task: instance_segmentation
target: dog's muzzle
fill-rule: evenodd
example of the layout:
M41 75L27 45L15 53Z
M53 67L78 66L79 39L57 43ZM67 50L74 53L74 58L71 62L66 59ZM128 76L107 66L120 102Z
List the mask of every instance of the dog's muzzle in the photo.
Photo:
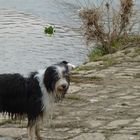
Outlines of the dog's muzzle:
M62 92L62 93L66 91L68 89L68 85L67 84L63 84L59 86L58 85L57 90L58 92Z
M62 101L65 96L66 93L68 89L68 85L67 84L63 84L59 86L58 85L57 89L55 101L56 102Z

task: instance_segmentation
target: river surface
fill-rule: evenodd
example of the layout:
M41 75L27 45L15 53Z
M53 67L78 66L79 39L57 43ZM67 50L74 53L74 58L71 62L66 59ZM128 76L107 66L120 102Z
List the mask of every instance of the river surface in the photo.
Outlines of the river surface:
M57 0L27 0L29 1L21 0L0 0L0 73L9 72L19 72L25 74L31 71L43 68L54 63L64 60L66 60L76 65L80 64L85 60L87 52L87 48L85 47L81 35L71 28L75 27L77 25L73 19L72 20L69 18L76 15L72 14L76 7L72 4L62 3ZM48 36L44 34L44 27L48 24L54 25L56 31L52 37Z
M82 37L75 28L80 28L80 21L78 18L77 10L81 7L86 5L88 2L92 3L92 0L0 0L0 73L11 72L19 72L25 74L29 73L28 72L43 68L59 61L66 60L76 65L83 63L86 59L88 50L84 44L84 41ZM49 36L44 34L44 27L48 24L53 25L56 31L53 36ZM139 1L137 0L137 4Z

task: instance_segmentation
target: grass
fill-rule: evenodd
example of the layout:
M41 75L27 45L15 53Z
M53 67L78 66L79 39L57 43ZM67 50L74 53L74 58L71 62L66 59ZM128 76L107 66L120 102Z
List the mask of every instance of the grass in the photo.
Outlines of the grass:
M121 62L117 60L113 55L111 56L106 55L104 56L97 56L96 55L96 59L93 60L98 61L102 61L102 63L100 64L95 66L91 65L85 66L87 65L80 66L75 69L76 72L83 71L98 70L106 69L107 68L120 63ZM93 77L89 77L91 78L87 77L86 78L84 77L87 81L94 80L100 80L100 77L95 77L97 76ZM83 78L81 77L77 77L81 79ZM74 81L77 80L79 80L75 78ZM73 77L72 75L72 79L73 81ZM94 58L95 58L95 57L91 57Z
M121 37L113 42L112 43L111 47L114 48L115 52L114 50L114 53L119 50L121 50L132 47L138 46L139 43L140 45L140 35L131 35L126 38L122 37ZM88 56L89 56L89 61L98 61L103 60L104 57L102 57L106 55L106 53L103 49L102 47L95 47L97 48L93 48L93 49ZM135 49L135 53L139 55L140 53L140 47L138 47ZM131 52L130 50L125 50L124 53L127 54Z
M96 61L100 60L100 59L104 54L104 52L102 48L97 47L95 48L90 52L89 56L88 56L90 61Z
M103 60L103 67L102 65L103 68L107 68L114 65L120 63L115 59L117 58L111 57L103 57L105 58L101 60Z
M65 98L67 99L74 100L78 100L76 101L81 100L82 100L80 96L73 94L69 95Z

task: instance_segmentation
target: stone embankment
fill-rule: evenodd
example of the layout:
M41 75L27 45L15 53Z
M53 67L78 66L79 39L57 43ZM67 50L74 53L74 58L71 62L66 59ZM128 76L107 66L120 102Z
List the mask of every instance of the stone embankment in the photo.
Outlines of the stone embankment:
M78 67L75 71L72 72L71 77L72 83L70 87L69 93L64 101L56 106L50 125L49 125L42 130L42 135L45 140L140 140L140 46L136 46L138 47L129 48L111 55L104 56L95 62L91 62L87 63L82 66ZM1 118L0 121L0 140L13 140L18 139L27 140L26 125L26 121L19 124L19 123L12 122Z

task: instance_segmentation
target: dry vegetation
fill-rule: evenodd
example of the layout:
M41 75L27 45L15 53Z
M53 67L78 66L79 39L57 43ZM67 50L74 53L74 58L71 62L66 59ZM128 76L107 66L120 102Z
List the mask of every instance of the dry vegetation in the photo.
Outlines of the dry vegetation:
M119 9L116 5L114 9L113 2L114 1L107 0L103 0L99 6L95 6L95 5L91 8L87 8L87 7L80 10L79 15L83 23L82 30L84 31L84 35L86 39L87 45L95 43L97 47L98 45L98 49L94 49L94 52L91 52L98 55L102 55L115 52L119 49L121 49L125 46L129 46L127 42L135 41L135 38L139 40L140 40L140 36L135 34L131 34L135 25L136 21L134 19L132 23L132 18L133 20L135 15L134 8L134 1L132 0L119 0L120 2ZM134 38L133 39L133 40L130 39Z

